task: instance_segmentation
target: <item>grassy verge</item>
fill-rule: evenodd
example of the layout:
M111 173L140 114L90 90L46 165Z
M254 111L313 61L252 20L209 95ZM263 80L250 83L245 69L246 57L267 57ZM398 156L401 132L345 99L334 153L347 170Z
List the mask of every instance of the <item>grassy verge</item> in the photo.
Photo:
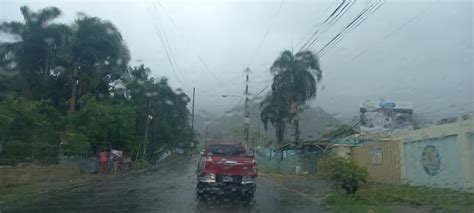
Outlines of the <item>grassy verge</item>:
M372 183L366 185L357 192L355 196L348 196L342 193L337 193L330 196L323 202L335 212L402 212L406 211L439 212L472 212L474 209L474 193L466 193L445 189L437 189L422 187L414 187L403 185L385 185Z
M75 188L91 184L104 180L116 177L123 175L140 173L170 161L184 157L177 155L173 155L156 164L151 164L145 161L140 161L134 164L132 171L122 173L120 172L116 175L112 175L110 174L104 175L81 173L74 176L59 176L53 180L48 181L34 182L26 184L4 187L0 187L0 208L12 202L33 197L39 196L44 194L57 192L68 189Z
M112 176L102 176L90 174L81 174L75 177L67 179L62 179L49 181L37 182L26 184L0 188L0 207L14 201L27 198L32 197L38 196L44 194L82 186L97 182L103 179L111 177Z

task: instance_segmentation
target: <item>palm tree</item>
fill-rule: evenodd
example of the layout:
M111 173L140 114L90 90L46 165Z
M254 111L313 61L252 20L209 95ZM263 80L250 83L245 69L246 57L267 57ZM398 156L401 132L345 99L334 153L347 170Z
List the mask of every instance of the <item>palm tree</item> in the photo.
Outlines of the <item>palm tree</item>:
M317 84L322 78L322 73L317 56L310 51L303 51L293 55L291 51L285 50L275 61L270 70L274 76L272 86L271 98L266 99L262 104L263 108L261 117L263 122L266 123L265 117L277 118L275 124L280 125L283 119L295 126L295 141L298 142L300 134L299 129L299 121L298 116L302 111L302 107L307 101L316 97L317 89ZM283 136L278 136L277 139L281 143ZM276 131L282 131L277 128ZM284 133L276 133L278 134L285 134Z
M100 18L81 15L75 22L72 27L73 32L68 42L68 52L65 56L65 65L69 67L67 72L70 80L71 88L70 111L75 111L76 105L76 100L87 93L91 93L95 95L108 95L111 82L119 79L127 70L127 66L130 59L130 53L118 29L110 22L101 20Z
M25 22L4 22L0 23L0 31L10 36L10 41L0 42L0 57L2 61L1 65L11 70L15 70L19 72L21 81L21 89L24 96L37 99L47 96L45 89L51 71L55 66L54 56L56 52L65 42L64 32L68 31L67 25L50 23L55 19L61 15L61 11L55 7L50 7L42 9L36 12L32 12L26 5L20 8Z
M285 104L286 103L283 99L279 99L275 96L271 94L262 101L260 105L261 110L260 117L264 125L264 129L268 131L268 122L275 128L275 136L277 145L281 145L283 141L286 128L286 120L288 117L288 113L287 108Z

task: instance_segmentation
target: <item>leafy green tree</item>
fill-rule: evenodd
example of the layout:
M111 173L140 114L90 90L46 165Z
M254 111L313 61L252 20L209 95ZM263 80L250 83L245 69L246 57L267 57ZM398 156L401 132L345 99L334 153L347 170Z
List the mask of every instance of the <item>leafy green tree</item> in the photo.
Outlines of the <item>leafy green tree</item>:
M96 154L103 148L114 148L129 151L133 151L137 149L137 141L135 137L135 120L136 114L134 108L127 104L115 104L107 100L98 101L96 97L91 95L87 95L78 100L83 109L74 113L68 113L65 135L67 143L65 146L66 150L75 155L81 155Z
M74 155L84 155L97 154L98 150L104 147L111 147L136 152L144 150L146 159L157 160L162 152L175 148L188 149L191 145L191 131L187 106L190 100L182 91L171 88L166 78L153 78L149 76L150 70L144 66L129 68L130 54L118 29L110 22L101 19L80 14L72 24L68 25L52 23L54 19L60 16L61 11L53 6L34 12L25 6L21 8L24 22L0 22L0 32L11 36L0 43L0 139L5 142L9 155L13 156L17 155L24 156L38 152L39 148L24 149L20 147L25 145L51 142L51 146L58 147L61 136L65 150ZM47 140L43 133L55 138Z
M277 133L277 141L282 143L283 136L285 131L283 122L292 123L295 127L295 141L299 141L300 132L299 131L299 122L298 115L303 111L302 107L307 101L316 97L317 88L317 84L322 78L322 73L317 56L310 51L303 51L293 55L291 51L286 50L275 60L270 70L274 77L273 79L271 97L264 100L261 106L263 110L261 114L262 121L265 123L269 121L277 126L276 131L282 133Z
M175 148L186 148L190 146L191 129L189 123L189 113L187 106L190 100L188 96L179 91L175 91L170 87L166 78L156 79L149 77L151 71L143 65L130 69L130 75L122 80L126 86L125 91L118 90L118 94L113 96L124 101L130 101L133 105L137 106L137 134L141 136L143 143L143 147L147 147L145 151L145 158L149 160L157 160L162 152Z
M59 134L57 130L61 119L61 114L52 106L50 101L32 101L22 98L9 98L0 102L0 137L3 142L3 149L1 155L1 160L12 161L13 163L20 162L31 162L37 160L50 163L55 161L59 144Z
M275 95L271 94L264 99L260 104L261 112L260 117L264 125L264 129L268 131L268 122L275 128L275 136L277 145L281 145L284 140L284 136L286 128L286 120L284 120L288 118L288 112L285 100Z
M48 7L35 12L31 11L26 5L20 9L24 19L24 22L11 21L13 22L0 22L0 32L10 35L10 39L0 43L0 65L2 65L2 71L13 71L18 70L20 77L12 86L25 97L35 99L47 98L49 94L47 88L51 71L56 67L55 54L61 47L65 45L66 40L65 36L69 30L66 25L52 23L52 21L61 15L61 11L55 7Z
M72 29L72 34L67 43L68 47L66 52L64 52L61 58L63 64L65 68L61 74L66 75L69 81L68 86L71 92L69 110L76 111L76 100L81 97L89 93L98 96L108 96L111 83L121 78L126 73L130 55L129 51L118 29L110 22L102 20L100 18L81 15L74 23L71 27Z

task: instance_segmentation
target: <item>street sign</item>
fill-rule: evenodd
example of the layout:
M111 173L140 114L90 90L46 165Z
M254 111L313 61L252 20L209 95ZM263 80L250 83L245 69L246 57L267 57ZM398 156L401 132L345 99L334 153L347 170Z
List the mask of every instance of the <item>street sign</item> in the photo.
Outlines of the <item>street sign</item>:
M372 164L382 164L382 150L380 146L376 146L371 149L372 159Z

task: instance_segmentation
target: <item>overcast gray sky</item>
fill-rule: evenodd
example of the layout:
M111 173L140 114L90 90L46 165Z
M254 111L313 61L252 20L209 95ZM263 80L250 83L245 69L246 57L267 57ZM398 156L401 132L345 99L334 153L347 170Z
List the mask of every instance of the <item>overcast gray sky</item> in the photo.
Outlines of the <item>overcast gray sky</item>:
M173 0L151 1L69 1L18 1L2 0L0 4L0 20L22 20L19 7L26 4L35 10L48 6L58 6L64 13L59 22L71 23L79 11L111 21L120 29L131 51L133 64L137 65L142 63L151 68L153 76L168 76L173 86L182 88L190 95L193 86L197 88L196 110L213 112L219 114L243 102L238 98L221 98L222 94L242 95L245 86L243 71L250 64L251 74L250 91L255 94L272 82L269 67L281 51L292 48L296 50L329 15L339 1L316 1L286 0L278 13L281 1L192 0L186 1ZM473 25L473 1L388 1L354 30L346 34L341 41L329 49L320 58L323 76L317 100L310 105L319 106L338 117L347 119L358 114L360 100L380 98L413 102L415 112L434 119L468 112L474 110ZM317 51L367 6L368 1L358 1L338 22L321 35L320 39L311 50ZM175 73L171 67L157 32L165 32L168 40L171 57L175 64ZM270 25L270 30L259 51L256 50Z

